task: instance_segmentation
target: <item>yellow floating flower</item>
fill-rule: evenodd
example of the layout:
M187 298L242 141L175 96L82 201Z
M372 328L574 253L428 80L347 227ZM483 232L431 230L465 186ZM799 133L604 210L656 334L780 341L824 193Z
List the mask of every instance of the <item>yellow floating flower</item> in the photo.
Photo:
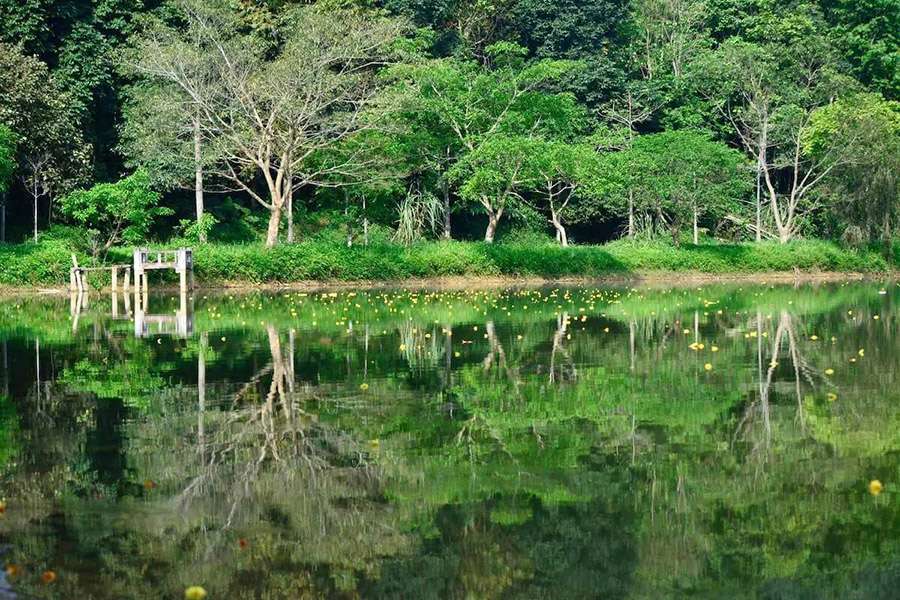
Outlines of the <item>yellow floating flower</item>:
M365 383L361 383L359 387L362 391L365 391L369 389L369 384L364 382Z
M883 490L883 485L878 479L870 481L868 486L868 490L871 495L876 496L880 494Z
M185 600L204 600L207 596L207 592L203 587L199 586L191 586L186 589L184 594Z
M865 353L865 350L861 348L860 350L859 348L858 354L860 357L864 357Z
M830 376L834 374L834 369L830 368L828 368L824 370L825 375Z
M713 345L710 349L712 353L713 352L718 352L719 350L718 346Z
M713 365L711 363L707 363L703 366L706 371L710 371L713 369Z
M827 399L831 402L833 402L837 399L837 395L834 393L828 393L827 395Z

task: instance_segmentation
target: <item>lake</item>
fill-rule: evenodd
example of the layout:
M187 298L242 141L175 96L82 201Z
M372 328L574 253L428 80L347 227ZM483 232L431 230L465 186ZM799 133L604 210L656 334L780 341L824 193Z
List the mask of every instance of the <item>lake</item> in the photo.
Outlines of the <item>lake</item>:
M900 589L900 289L896 282L793 284L736 283L668 288L650 285L446 290L391 290L261 293L196 292L189 298L152 294L147 303L120 296L0 298L0 550L6 570L0 577L0 598L183 598L185 587L202 585L210 600L250 598L898 598Z

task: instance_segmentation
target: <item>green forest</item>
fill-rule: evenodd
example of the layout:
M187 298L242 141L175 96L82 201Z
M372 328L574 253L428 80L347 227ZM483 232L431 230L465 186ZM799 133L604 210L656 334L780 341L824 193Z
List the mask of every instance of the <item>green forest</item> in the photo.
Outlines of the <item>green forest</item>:
M644 270L761 271L800 269L886 270L896 266L900 247L900 0L247 0L0 0L0 285L64 283L72 252L86 264L126 260L132 246L193 246L201 279L218 280L376 279L454 275L593 275Z

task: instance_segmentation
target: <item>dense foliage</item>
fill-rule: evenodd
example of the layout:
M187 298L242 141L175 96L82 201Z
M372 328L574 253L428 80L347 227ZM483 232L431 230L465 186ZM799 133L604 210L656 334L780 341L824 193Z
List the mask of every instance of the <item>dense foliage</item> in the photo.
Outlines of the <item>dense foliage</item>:
M352 245L389 238L405 245L429 238L495 241L522 229L555 236L558 244L606 242L620 236L671 239L674 244L822 238L859 246L878 243L890 253L900 212L900 103L900 8L895 1L793 0L787 3L758 0L336 0L300 1L102 0L0 0L0 153L0 202L12 242L67 224L85 225L86 203L110 195L76 192L143 173L161 201L140 225L140 235L105 237L99 246L168 240L174 230L198 241L292 243L323 231ZM78 211L56 209L64 197L83 202Z

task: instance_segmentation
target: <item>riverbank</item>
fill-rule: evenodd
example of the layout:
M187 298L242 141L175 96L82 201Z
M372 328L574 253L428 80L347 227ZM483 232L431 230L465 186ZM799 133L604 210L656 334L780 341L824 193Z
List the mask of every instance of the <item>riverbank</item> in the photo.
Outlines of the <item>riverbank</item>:
M678 248L666 243L617 241L606 245L563 248L548 244L487 244L475 242L428 242L409 247L387 244L354 247L314 241L266 249L258 245L202 245L194 248L195 279L201 287L267 287L309 289L325 286L424 285L436 286L499 285L526 283L605 281L698 281L749 279L846 279L864 276L883 276L897 271L897 263L889 264L882 255L872 250L850 250L829 242L809 240L783 245L774 243L685 245ZM67 285L72 248L61 241L36 244L0 245L0 290L58 290ZM123 247L111 250L106 262L130 263L130 250ZM79 264L93 264L89 257L79 253Z

